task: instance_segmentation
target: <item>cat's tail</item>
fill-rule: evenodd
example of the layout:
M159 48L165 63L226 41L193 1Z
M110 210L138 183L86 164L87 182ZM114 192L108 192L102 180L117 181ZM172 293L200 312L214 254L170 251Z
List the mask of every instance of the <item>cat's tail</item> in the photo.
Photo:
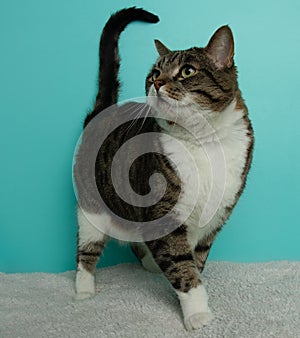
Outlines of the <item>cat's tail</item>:
M120 64L120 60L118 48L118 41L121 33L130 22L137 21L141 21L151 23L157 23L160 19L155 15L140 8L131 7L131 8L121 10L112 15L106 24L102 32L100 43L100 48L99 52L100 60L99 78L98 86L99 90L96 99L96 103L93 111L87 115L84 124L84 128L88 123L88 122L100 112L106 108L116 103L117 103L120 84L118 78Z

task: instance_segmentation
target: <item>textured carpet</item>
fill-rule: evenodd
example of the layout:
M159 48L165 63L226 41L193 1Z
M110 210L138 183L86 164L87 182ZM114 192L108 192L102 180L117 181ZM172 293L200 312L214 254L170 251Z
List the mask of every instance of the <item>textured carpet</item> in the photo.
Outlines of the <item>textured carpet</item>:
M95 298L79 302L73 301L75 271L58 274L35 273L31 274L0 274L0 338L30 337L37 338L48 337L88 337L173 337L226 337L230 338L239 337L270 337L295 338L300 337L300 262L280 262L249 264L242 264L222 262L209 262L203 274L203 279L210 297L210 305L216 317L210 325L191 333L186 332L182 323L180 308L176 296L163 276L144 271L139 265L125 264L97 270L97 293Z

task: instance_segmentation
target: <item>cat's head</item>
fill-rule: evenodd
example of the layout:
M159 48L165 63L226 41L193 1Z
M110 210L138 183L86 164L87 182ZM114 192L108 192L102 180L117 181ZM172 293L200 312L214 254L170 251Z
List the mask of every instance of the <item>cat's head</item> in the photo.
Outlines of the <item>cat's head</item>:
M156 48L159 54L159 58L151 70L146 79L146 91L148 96L153 96L161 98L161 103L165 100L171 102L177 102L183 105L188 105L192 104L202 110L207 110L215 112L223 111L234 99L237 91L237 77L236 70L233 59L234 53L234 42L232 32L228 26L222 26L214 33L206 47L202 48L195 47L187 50L177 51L170 51L164 44L155 39Z

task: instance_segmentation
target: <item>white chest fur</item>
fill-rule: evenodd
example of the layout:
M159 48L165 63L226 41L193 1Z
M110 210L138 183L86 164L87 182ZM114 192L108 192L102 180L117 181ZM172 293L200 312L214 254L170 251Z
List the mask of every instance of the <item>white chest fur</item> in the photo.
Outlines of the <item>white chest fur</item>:
M162 134L161 139L161 143L165 154L176 160L175 163L180 163L180 175L182 183L182 193L176 207L180 211L195 204L194 210L185 222L188 227L189 238L192 246L196 245L199 239L203 238L216 228L222 225L226 211L226 208L231 206L234 202L243 182L241 176L245 165L248 147L250 140L247 134L247 124L243 117L243 111L235 109L235 102L234 102L222 112L217 115L211 115L212 119L208 119L210 130L214 130L213 134L207 130L202 130L202 135L199 135L202 145L196 144L184 135L180 140L189 152L188 156L178 146L178 132L172 140L172 130L166 135ZM222 165L213 172L211 167L212 163L210 159L211 156L220 156L220 144L224 161L223 174L217 170L222 170ZM212 208L213 212L209 220L201 224L201 215L203 211L207 206L207 202L218 206ZM195 166L190 165L192 156ZM218 176L223 178L218 181ZM194 171L196 166L197 172Z

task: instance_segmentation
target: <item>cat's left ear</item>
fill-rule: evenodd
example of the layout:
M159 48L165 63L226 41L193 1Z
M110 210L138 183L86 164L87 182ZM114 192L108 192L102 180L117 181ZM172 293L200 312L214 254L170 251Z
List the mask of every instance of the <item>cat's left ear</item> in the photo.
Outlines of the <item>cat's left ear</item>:
M234 49L234 40L232 32L228 25L220 27L214 34L205 48L209 56L213 61L218 69L222 70L222 69L231 67L233 63Z
M156 48L160 57L165 56L167 54L171 53L171 49L170 51L162 42L158 40L154 40Z

